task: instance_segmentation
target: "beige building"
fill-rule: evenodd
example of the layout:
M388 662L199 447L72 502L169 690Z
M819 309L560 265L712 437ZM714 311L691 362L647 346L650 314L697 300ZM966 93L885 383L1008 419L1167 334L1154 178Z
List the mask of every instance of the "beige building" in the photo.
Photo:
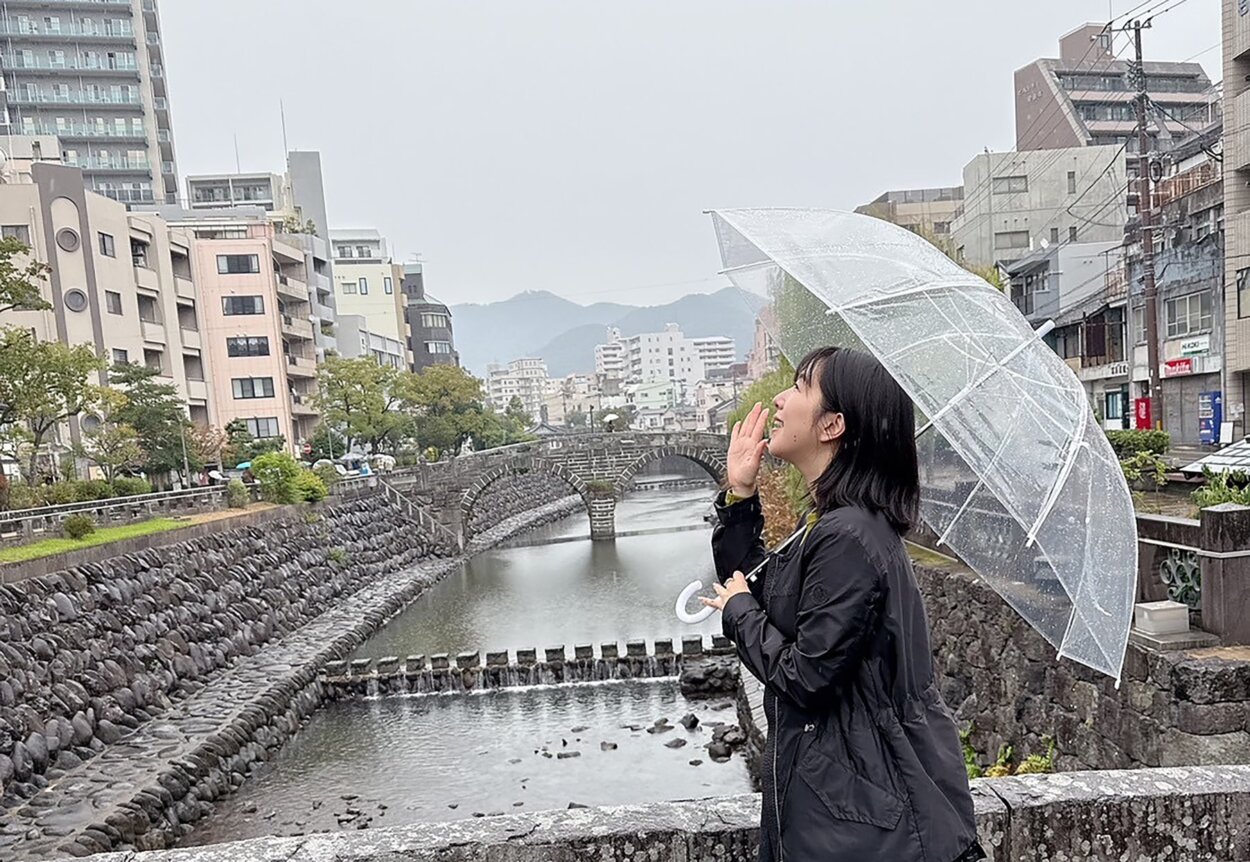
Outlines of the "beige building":
M142 363L156 370L161 381L173 384L186 403L192 422L218 425L219 419L211 394L209 367L205 354L205 311L196 285L190 235L153 215L129 214L123 204L85 189L81 170L56 164L34 163L29 170L29 182L0 183L0 223L4 235L18 238L31 247L33 256L52 268L43 293L51 308L45 311L8 312L0 316L0 324L30 328L39 339L91 345L108 362ZM80 422L73 418L64 430L60 442L65 445L80 441ZM107 373L101 373L99 383L107 383ZM89 424L95 417L82 417Z
M312 404L317 370L304 250L283 239L262 211L223 210L185 213L174 223L192 236L192 265L202 301L204 350L214 374L212 392L218 425L222 426L241 418L255 438L283 437L291 450L298 453L303 442L311 439L318 415Z
M393 263L384 237L374 229L344 229L329 231L333 265L335 301L338 315L360 315L368 321L368 330L381 336L402 342L405 346L405 365L412 361L407 355L408 333L402 288L403 268Z
M1104 145L1125 146L1128 152L1137 153L1135 98L1136 85L1130 80L1130 61L1115 58L1112 35L1101 24L1085 24L1059 38L1059 57L1038 59L1014 73L1017 150L1032 150ZM1219 119L1219 94L1198 62L1163 62L1148 60L1143 64L1147 80L1147 91L1154 109L1148 117L1152 151L1171 149L1171 144L1188 135L1190 128L1201 128Z
M871 202L857 207L855 212L870 215L899 225L919 234L940 237L948 235L957 209L963 199L963 186L928 188L886 191Z
M1234 440L1249 434L1245 412L1250 395L1247 378L1250 374L1250 9L1238 0L1222 0L1225 132L1223 142L1225 263L1224 268L1224 420L1234 422Z

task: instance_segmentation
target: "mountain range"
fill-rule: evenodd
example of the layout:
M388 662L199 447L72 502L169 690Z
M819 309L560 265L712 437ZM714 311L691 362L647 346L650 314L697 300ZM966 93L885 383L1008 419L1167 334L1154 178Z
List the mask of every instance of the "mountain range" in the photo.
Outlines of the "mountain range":
M687 337L726 335L734 340L740 360L750 351L754 333L754 317L767 300L735 287L727 287L710 294L690 294L663 305L641 306L604 302L583 306L546 291L527 291L505 300L483 304L452 305L455 344L464 367L476 376L485 377L487 365L525 357L544 358L551 376L594 372L594 346L607 341L607 327L618 327L624 336L662 330L665 324L676 323Z

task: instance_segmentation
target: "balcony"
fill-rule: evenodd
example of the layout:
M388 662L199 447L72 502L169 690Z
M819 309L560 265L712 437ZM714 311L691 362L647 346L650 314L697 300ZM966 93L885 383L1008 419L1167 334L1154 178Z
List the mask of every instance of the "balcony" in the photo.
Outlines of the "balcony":
M82 76L103 75L120 75L126 77L137 77L139 69L136 64L120 64L116 63L109 65L79 61L67 62L53 62L47 59L33 58L24 58L20 54L5 59L5 68L28 73L36 73L47 72L55 74L63 74L72 70ZM4 25L0 25L1 33Z
M75 124L64 124L59 126L54 124L23 125L21 133L25 135L54 135L66 140L83 139L115 141L122 142L127 141L146 142L146 132L141 128L119 129L115 127L104 127Z
M0 22L0 34L19 37L25 40L34 40L54 42L61 42L70 38L80 42L107 41L125 40L133 45L135 41L135 34L132 28L128 30L121 27L93 27L87 28L69 23L63 24L58 30L22 28L14 21L6 23Z
M110 94L64 93L23 92L22 90L10 90L8 98L9 102L16 104L37 105L41 104L62 105L91 105L101 107L137 108L142 106L142 100L137 96L128 97Z
M297 416L318 416L318 412L312 404L310 396L296 393L291 393L291 403L292 413Z
M175 275L174 279L176 294L179 299L186 299L194 302L196 298L196 293L194 284L189 278Z
M139 290L148 292L152 294L159 294L159 284L157 273L145 264L135 263L134 268L135 283Z
M122 157L103 159L99 157L80 157L74 160L66 160L66 164L73 167L98 172L110 171L135 172L139 171L150 172L152 164L146 159L131 159Z
M283 335L298 339L309 340L313 340L313 329L311 323L306 320L290 316L292 315L282 314L282 331Z
M208 397L208 391L206 381L193 379L187 379L187 393L189 402L194 403L207 403Z
M167 344L167 338L164 326L160 323L155 321L141 320L141 328L144 340L151 343L163 345Z
M317 366L315 360L310 358L286 354L288 376L297 377L304 377L308 378L315 377L317 373Z
M154 193L148 189L113 189L98 187L91 189L97 193L117 201L125 203L154 203Z
M192 329L180 328L180 336L183 347L189 348L202 349L202 337L199 329Z
M279 273L277 277L279 295L286 296L300 302L307 302L309 298L308 289L307 285L302 281Z

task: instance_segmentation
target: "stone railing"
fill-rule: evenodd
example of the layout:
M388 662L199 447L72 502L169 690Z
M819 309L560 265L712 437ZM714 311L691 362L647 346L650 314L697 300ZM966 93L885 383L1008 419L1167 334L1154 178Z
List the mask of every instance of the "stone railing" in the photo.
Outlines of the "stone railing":
M732 656L734 647L723 636L712 636L707 642L701 635L685 636L676 650L672 639L656 639L649 651L646 640L628 640L623 653L617 642L573 646L571 657L567 646L485 652L475 651L451 654L413 655L402 659L395 656L328 662L320 675L327 699L411 693L456 693L535 685L569 684L613 680L684 677L686 668L711 656ZM701 689L708 682L727 695L737 687L736 662L731 675L699 674Z
M45 536L60 536L62 522L72 514L89 514L99 526L119 525L166 515L216 510L225 507L225 485L219 485L58 505L0 512L0 544L13 544L26 543Z
M990 862L1077 860L1153 862L1225 862L1250 858L1250 767L1195 767L1012 777L972 781L979 837ZM333 859L339 862L383 862L387 860L481 862L547 862L554 859L593 859L605 862L716 860L720 862L754 862L758 854L759 794L698 800L537 812L373 830L283 838L262 838L220 845L143 853L143 862L231 862L266 859ZM96 857L101 862L128 862L137 856L128 852Z

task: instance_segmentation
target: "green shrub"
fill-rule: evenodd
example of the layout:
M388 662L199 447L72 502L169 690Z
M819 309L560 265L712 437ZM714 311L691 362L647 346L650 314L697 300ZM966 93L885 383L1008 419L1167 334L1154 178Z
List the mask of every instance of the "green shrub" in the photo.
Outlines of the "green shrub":
M104 479L77 481L75 495L78 501L102 500L117 496L113 485Z
M1250 505L1250 478L1242 471L1215 473L1208 468L1204 468L1205 485L1192 493L1191 498L1200 509L1224 503L1235 503L1243 505Z
M341 478L333 465L327 464L323 464L313 469L313 471L322 481L327 489L331 488Z
M328 495L328 490L326 484L318 474L310 470L302 470L295 478L295 488L299 499L305 502L318 502L325 499Z
M1125 480L1143 490L1158 490L1167 484L1167 464L1158 456L1147 451L1140 451L1135 454L1120 461Z
M134 496L152 493L152 486L146 479L139 477L119 477L114 479L112 484L118 496Z
M94 519L90 515L83 513L69 515L62 523L62 531L67 538L79 540L95 532L96 526Z
M327 559L331 562L337 565L346 565L349 560L349 555L345 548L339 546L330 548L327 552Z
M228 481L226 489L226 496L227 504L230 508L243 509L247 508L251 500L251 495L245 484L240 480L236 478Z
M40 497L36 489L20 481L12 481L9 487L8 509L14 510L34 508L42 504Z
M38 494L43 505L61 505L79 502L77 482L63 481L40 487Z
M270 452L259 456L251 462L251 471L255 475L261 490L261 496L266 501L279 504L288 504L298 502L300 498L297 486L297 480L303 469L293 456L285 452Z
M1158 456L1164 455L1170 446L1170 436L1166 431L1150 430L1128 429L1107 431L1107 437L1117 457L1122 460L1133 457L1139 452L1148 452Z

